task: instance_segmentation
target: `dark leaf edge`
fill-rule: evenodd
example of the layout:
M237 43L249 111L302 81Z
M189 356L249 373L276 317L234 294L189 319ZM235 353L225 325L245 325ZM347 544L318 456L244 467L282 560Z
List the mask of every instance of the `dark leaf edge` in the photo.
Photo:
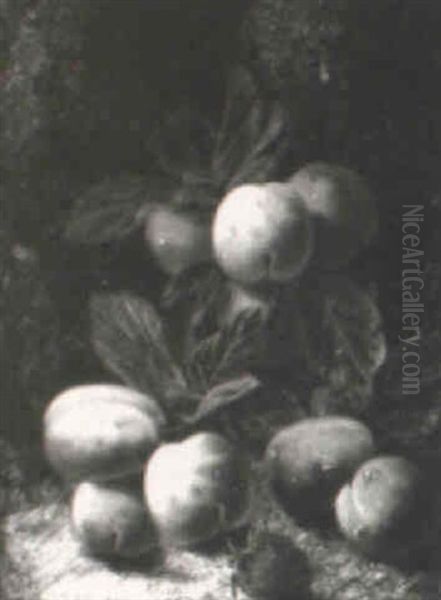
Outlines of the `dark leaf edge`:
M212 164L213 175L218 181L218 185L227 191L232 188L245 183L262 182L275 178L288 145L289 122L287 114L280 103L272 98L267 98L253 74L244 66L238 64L230 73L224 111L218 133Z
M223 383L217 385L210 389L202 399L196 411L192 417L192 422L198 422L211 416L224 408L228 407L243 400L253 394L258 394L264 386L256 376L247 373Z
M185 367L188 378L197 389L205 391L248 368L254 361L256 351L260 346L262 331L262 316L259 310L251 309L246 309L237 314L233 322L209 335L198 342L189 354Z
M71 211L66 224L63 236L66 242L82 245L98 245L121 241L130 236L145 220L149 211L164 195L170 184L165 177L154 176L150 178L138 176L121 176L113 178L109 178L89 188L77 198Z
M90 313L93 345L96 353L106 367L121 379L125 384L142 392L151 395L162 404L162 408L167 412L173 411L177 404L193 398L181 369L175 362L169 350L161 319L152 304L143 298L127 292L93 294L90 299Z

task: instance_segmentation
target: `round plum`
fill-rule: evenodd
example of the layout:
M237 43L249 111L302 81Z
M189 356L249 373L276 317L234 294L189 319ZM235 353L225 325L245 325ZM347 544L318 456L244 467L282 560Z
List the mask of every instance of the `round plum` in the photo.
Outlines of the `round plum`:
M44 449L49 462L62 477L69 481L94 480L106 480L142 470L143 464L159 442L161 429L165 421L162 411L153 398L125 387L111 384L92 384L70 388L57 395L47 407L44 417Z
M416 542L418 537L416 530L421 526L421 502L423 498L423 476L415 465L403 457L390 455L376 457L362 464L355 474L353 480L342 487L336 499L335 506L337 522L341 531L358 549L367 554L378 558L382 558L400 555Z
M287 283L301 274L307 264L312 251L312 244L313 233L310 220L304 203L300 195L283 183L270 182L265 184L253 184L242 185L229 192L218 206L214 219L212 233L215 259L229 278L247 287Z
M210 261L212 256L210 226L208 220L196 216L187 210L164 206L159 206L148 213L144 234L147 245L161 270L168 275L175 276L194 266Z
M92 555L101 557L130 559L139 557L149 553L153 548L158 546L157 534L143 502L142 493L134 490L128 486L101 484L90 482L83 482L75 489L71 504L71 523L75 534L78 538L86 552Z
M365 246L371 242L378 230L378 218L375 198L361 175L355 171L344 166L321 162L312 162L298 170L288 181L288 185L301 196L314 220L316 232L316 242L314 252L314 261L324 268L337 268L346 264Z
M181 442L165 444L157 449L146 464L144 484L144 492L147 505L165 545L190 546L207 540L240 524L244 518L248 507L249 475L249 466L237 449L220 434L208 432L201 432L193 435Z
M368 428L361 422L347 417L330 416L304 419L280 430L269 443L266 452L266 464L268 476L277 496L288 512L299 519L309 521L332 513L333 500L340 487L349 478L359 465L374 454L375 449L372 436Z

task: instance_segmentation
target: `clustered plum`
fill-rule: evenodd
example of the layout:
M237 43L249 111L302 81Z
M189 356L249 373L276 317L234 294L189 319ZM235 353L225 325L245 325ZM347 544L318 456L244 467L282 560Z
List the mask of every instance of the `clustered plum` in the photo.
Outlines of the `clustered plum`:
M242 520L247 510L249 469L246 461L234 446L218 433L200 432L178 442L161 444L161 432L165 422L164 415L155 400L128 388L112 384L96 384L75 387L62 392L48 405L44 420L44 441L47 458L60 475L73 487L71 518L73 528L86 550L91 554L127 558L143 555L159 545L192 545L232 528ZM144 484L139 484L144 472Z
M377 231L377 216L375 199L362 177L350 169L337 165L317 162L306 165L285 182L270 182L262 184L243 184L231 190L219 203L211 224L184 207L176 208L160 206L148 212L145 227L145 238L147 246L161 268L169 275L175 275L194 265L211 260L213 252L215 261L231 280L250 288L270 283L274 284L287 282L301 274L311 260L327 270L346 264L365 246L371 242Z
M55 470L73 486L72 525L84 547L93 554L133 557L159 545L193 546L245 523L248 515L252 469L243 452L217 431L193 432L190 437L166 442L163 433L167 423L158 400L125 387L111 384L81 385L59 394L48 406L44 421L44 440L47 457ZM200 219L183 207L157 206L145 214L144 238L152 255L166 275L174 277L193 266L210 260L226 274L230 291L221 319L228 324L245 306L268 311L268 290L297 280L310 264L327 271L343 266L371 241L377 230L377 216L374 199L360 175L349 169L332 164L314 163L305 166L284 182L252 183L236 186L219 202L211 219ZM295 518L317 519L334 509L340 531L362 551L380 557L384 549L411 542L401 536L407 521L413 517L421 483L421 472L404 458L377 455L373 437L365 424L343 415L305 419L280 430L269 443L264 460L270 484L279 499Z
M306 522L317 521L324 517L334 517L342 534L360 551L375 558L396 559L406 555L410 547L421 543L425 534L421 517L424 513L423 504L428 509L430 505L424 493L425 487L423 474L415 464L400 456L378 454L370 430L362 423L352 418L328 416L304 419L279 431L270 442L266 451L265 462L269 481L276 495L287 510L298 519Z

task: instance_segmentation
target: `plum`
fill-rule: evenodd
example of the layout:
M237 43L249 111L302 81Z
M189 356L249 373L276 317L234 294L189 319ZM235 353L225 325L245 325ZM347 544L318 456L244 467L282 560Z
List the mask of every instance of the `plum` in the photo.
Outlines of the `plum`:
M375 198L361 175L345 166L322 162L312 162L298 170L287 182L294 192L299 194L303 199L314 220L316 231L316 242L314 252L314 261L322 267L334 269L345 265L365 246L369 244L378 231L378 218Z
M249 465L242 455L229 441L219 434L210 432L199 432L180 442L165 444L157 449L146 464L144 486L146 503L165 545L180 546L191 546L210 539L240 524L246 515L249 497Z
M305 205L300 195L287 185L275 182L262 184L246 184L235 188L226 195L219 205L214 218L212 231L214 255L219 265L228 277L246 287L286 283L296 278L305 268L312 251L313 231Z
M144 235L147 245L159 266L166 275L175 276L194 266L210 261L212 256L210 226L208 220L187 210L164 206L159 206L149 212L146 222Z
M120 484L105 484L90 482L83 482L76 487L71 501L71 523L75 534L80 541L85 551L90 554L99 557L131 559L145 555L158 546L158 539L153 523L145 508L141 491L137 491L128 485L124 486Z
M159 442L161 429L165 421L162 411L153 398L125 387L111 384L92 384L70 388L57 395L47 407L44 418L44 446L47 459L56 471L68 481L95 480L103 480L110 479L134 472L140 472L146 459Z
M400 456L386 455L376 457L362 464L354 475L353 480L342 487L335 501L335 510L337 522L341 531L348 540L361 551L376 558L388 558L403 555L418 538L417 532L422 522L421 511L424 493L423 477L418 467L408 460Z
M375 448L372 436L368 428L362 422L346 417L331 416L303 419L280 430L269 443L266 452L265 460L268 477L276 495L289 513L301 520L309 521L319 519L332 513L333 500L339 488L349 478L359 465L374 454Z

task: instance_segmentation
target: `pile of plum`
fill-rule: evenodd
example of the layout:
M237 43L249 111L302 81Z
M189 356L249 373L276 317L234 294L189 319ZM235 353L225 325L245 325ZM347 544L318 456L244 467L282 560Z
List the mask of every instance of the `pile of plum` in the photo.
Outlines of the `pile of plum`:
M264 465L268 484L283 507L299 521L317 522L325 515L333 517L343 535L360 550L377 558L400 555L425 537L422 516L427 498L423 473L404 457L379 454L369 428L359 420L343 414L303 418L278 429L259 458L254 457L222 431L198 425L179 434L169 428L170 413L154 395L108 382L76 386L60 393L48 406L44 418L44 441L47 458L72 491L71 519L74 530L86 551L100 556L139 557L158 547L193 546L247 524L252 517L249 509L255 481L254 460ZM149 251L164 274L175 277L204 262L213 262L231 284L234 293L225 307L224 319L231 320L246 306L264 307L273 290L289 286L317 264L328 272L342 267L373 240L379 225L374 198L361 176L346 167L323 163L310 163L283 182L241 184L228 191L209 216L160 203L142 212L142 226Z

